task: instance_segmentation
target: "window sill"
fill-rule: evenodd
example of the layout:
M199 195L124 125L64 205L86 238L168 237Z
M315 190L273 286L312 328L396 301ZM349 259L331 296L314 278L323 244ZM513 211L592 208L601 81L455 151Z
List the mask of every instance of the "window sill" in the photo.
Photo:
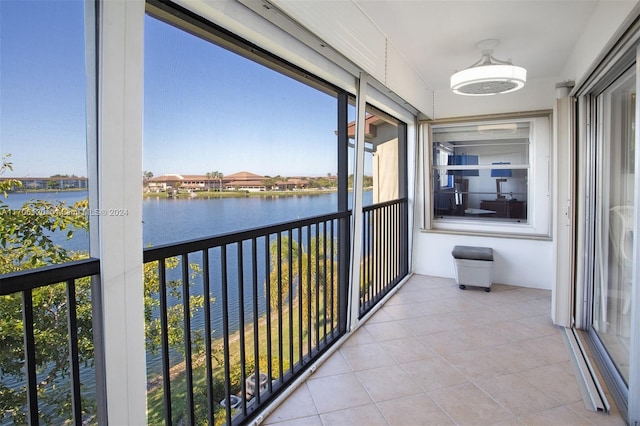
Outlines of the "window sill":
M420 231L424 233L432 233L458 235L481 236L501 238L522 239L545 241L552 241L551 235L547 233L538 233L533 226L529 224L501 223L496 222L479 224L475 222L467 220L453 220L442 220L434 221L432 228L421 228Z

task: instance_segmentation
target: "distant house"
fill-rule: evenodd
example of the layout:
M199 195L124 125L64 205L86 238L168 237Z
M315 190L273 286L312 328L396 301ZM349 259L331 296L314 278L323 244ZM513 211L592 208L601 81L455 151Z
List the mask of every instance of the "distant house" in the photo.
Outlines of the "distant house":
M211 179L204 175L192 175L170 174L167 174L151 178L147 182L149 192L164 192L173 189L177 189L191 191L204 191L210 188Z
M223 177L223 188L230 190L240 190L254 192L265 191L267 188L267 182L268 178L263 176L245 171L240 172Z
M309 180L302 177L284 178L275 182L270 178L249 172L244 171L221 177L221 179L208 177L205 175L193 175L167 174L151 178L145 181L148 192L164 192L172 190L201 191L205 191L212 188L226 190L233 190L255 192L265 191L270 189L283 190L306 189L309 185Z
M44 177L0 178L0 181L11 180L19 181L22 185L21 188L12 188L12 190L19 189L33 190L60 189L88 189L88 178L84 177L70 176L53 176L51 177Z
M307 189L309 182L307 179L297 178L288 178L288 179L275 182L275 186L274 189L281 190Z

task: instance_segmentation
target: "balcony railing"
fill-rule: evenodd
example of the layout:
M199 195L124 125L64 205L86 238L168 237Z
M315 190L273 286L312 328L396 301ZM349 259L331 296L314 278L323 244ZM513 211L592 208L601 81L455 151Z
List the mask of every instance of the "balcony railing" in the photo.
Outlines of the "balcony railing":
M150 280L148 291L158 293L157 304L147 309L148 336L158 335L156 344L159 354L153 358L154 340L149 341L148 363L150 367L148 393L148 422L181 423L236 424L248 421L263 406L271 400L345 332L349 241L349 211L304 219L251 230L145 249L145 277L158 277Z
M408 200L404 198L368 206L363 208L363 236L361 270L360 301L359 316L363 317L369 311L392 289L408 274Z
M341 212L254 229L144 249L144 278L148 376L148 423L177 423L239 424L248 422L346 332L350 235L350 212ZM4 275L0 279L0 296L12 298L23 329L24 380L9 385L22 390L24 419L31 424L72 420L75 425L95 419L95 372L92 367L94 361L92 316L91 277L99 274L99 260L89 259L62 265ZM407 199L365 207L361 267L360 317L364 315L408 273ZM65 317L63 334L67 340L68 366L55 366L65 373L61 376L47 377L51 362L45 365L38 359L51 320L47 317ZM43 405L39 398L47 387L66 388L68 415L55 412L56 407ZM55 289L65 299L55 305L61 308L47 310L46 302L35 293ZM92 398L94 408L88 410L82 405ZM82 325L76 314L83 308ZM94 384L92 389L86 390L87 383Z
M87 259L59 265L1 275L0 280L0 294L5 324L22 324L23 349L18 349L19 344L13 336L15 330L3 330L1 338L3 342L0 351L7 351L2 358L6 361L1 365L3 381L0 386L4 394L4 402L14 400L12 407L5 407L0 423L17 421L35 425L41 423L72 423L78 426L95 417L95 409L88 409L82 404L95 405L95 373L87 365L93 362L93 333L91 309L91 277L99 274L100 265L98 259ZM46 403L40 403L39 399L51 397L56 394L55 407ZM6 376L14 376L23 375L23 379L5 380ZM60 339L67 340L67 347L59 347ZM79 319L78 310L84 310Z

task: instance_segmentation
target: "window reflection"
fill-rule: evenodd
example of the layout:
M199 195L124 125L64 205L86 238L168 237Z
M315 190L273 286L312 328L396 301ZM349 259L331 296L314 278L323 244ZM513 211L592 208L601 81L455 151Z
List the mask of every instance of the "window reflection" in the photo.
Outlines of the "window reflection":
M601 124L606 131L605 139L599 146L599 159L600 171L598 178L599 203L596 220L595 262L593 327L602 341L623 379L628 383L629 375L629 363L631 316L632 307L631 300L632 286L634 217L635 167L634 163L635 139L635 76L633 72L622 77L598 99L604 113L604 120Z
M515 121L511 122L432 126L434 217L442 219L449 217L480 219L505 220L526 223L527 217L528 183L530 136L533 127L529 121Z

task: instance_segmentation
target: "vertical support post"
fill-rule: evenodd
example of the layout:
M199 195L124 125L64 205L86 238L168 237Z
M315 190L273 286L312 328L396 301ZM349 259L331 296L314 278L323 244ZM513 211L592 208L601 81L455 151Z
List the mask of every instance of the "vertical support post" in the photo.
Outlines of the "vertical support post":
M85 5L85 62L87 83L86 98L87 130L86 134L87 142L88 188L89 206L92 210L98 207L98 115L98 82L99 62L98 58L100 25L101 18L98 0L86 0ZM99 424L108 424L106 386L106 375L104 341L102 286L100 276L92 276L91 281L91 297L95 371L97 418ZM98 216L89 216L90 236L90 254L97 259L100 255L100 238Z
M573 119L575 112L573 98L564 97L556 100L553 117L556 139L554 146L553 185L555 189L555 199L553 205L554 264L555 276L552 293L551 318L555 325L566 327L571 327L574 313L574 296L573 292L574 274L574 258L573 245L575 241L574 228L574 212L573 207L575 154L574 150L575 140L573 132L575 124Z
M96 212L91 223L91 251L101 259L101 284L103 345L107 414L109 424L146 424L146 363L144 321L142 235L142 178L143 76L143 49L145 2L138 0L125 2L108 1L98 2L100 21L98 40L97 72L98 76L97 117L97 144L90 152L97 162L97 172L93 177L98 186L91 189L92 212ZM127 216L109 215L109 210L127 211ZM97 241L94 235L96 231L99 235Z
M342 91L338 93L337 136L338 168L337 176L338 192L338 212L344 212L348 211L348 121L348 96L346 92ZM347 329L349 286L350 233L349 228L349 217L339 218L338 227L338 239L339 243L338 252L339 259L338 260L338 329L340 333L344 333Z
M399 238L393 241L399 241L399 247L397 248L400 252L400 256L396 257L400 263L396 266L402 271L402 276L409 272L409 240L408 236L410 231L408 227L409 220L408 215L408 185L408 131L406 123L402 122L398 122L398 162L399 191L398 194L400 199L407 198L407 203L397 207L399 216Z
M32 291L30 289L22 291L22 309L24 332L25 370L27 377L27 384L26 382L27 391L26 395L28 410L27 420L30 425L39 425L39 414L37 388L37 381L35 347L34 326L33 303Z
M349 329L353 329L357 326L359 318L360 280L360 266L362 242L363 200L362 182L364 173L365 115L366 108L367 76L365 73L360 73L357 90L356 120L355 157L355 168L353 182L352 235L351 248L350 278L349 297L350 306L349 315Z

